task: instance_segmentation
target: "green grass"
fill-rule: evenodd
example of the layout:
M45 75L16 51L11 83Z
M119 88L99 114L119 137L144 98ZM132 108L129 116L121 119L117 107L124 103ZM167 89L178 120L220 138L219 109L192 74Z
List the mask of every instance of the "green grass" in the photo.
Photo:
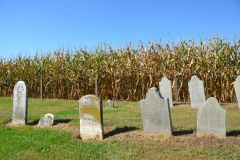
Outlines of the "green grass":
M71 126L78 129L79 125L79 113L77 101L73 100L47 99L42 100L38 99L29 99L28 118L28 125L19 127L6 125L6 122L11 122L12 114L12 98L0 98L0 156L2 160L15 159L105 159L183 159L240 159L240 111L237 105L228 103L221 104L222 107L227 110L227 138L221 139L214 137L196 137L197 109L192 109L188 103L175 103L174 108L171 108L171 112L173 129L173 136L155 135L144 135L143 130L140 106L139 102L134 102L116 101L114 109L105 109L106 101L103 101L104 126L111 128L105 136L111 131L112 135L107 137L102 141L81 141L77 135L79 131L74 135L70 129ZM46 113L51 113L55 116L58 123L63 124L70 127L62 128L53 127L47 128L37 128L36 125L39 119Z

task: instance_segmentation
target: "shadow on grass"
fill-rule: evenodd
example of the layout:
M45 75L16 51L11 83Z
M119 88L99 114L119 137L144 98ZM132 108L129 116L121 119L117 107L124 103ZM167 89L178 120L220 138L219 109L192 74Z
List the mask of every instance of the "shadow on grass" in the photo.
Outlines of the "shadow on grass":
M113 110L115 108L119 108L119 106L115 106L114 104Z
M175 102L174 101L173 106L184 105L190 105L190 103L188 102Z
M39 120L36 120L32 122L28 122L27 125L33 126L38 124Z
M173 131L173 136L180 136L185 135L192 134L195 132L192 130L183 130L179 131Z
M131 131L140 129L136 127L129 127L125 126L121 128L118 128L117 126L117 128L109 132L104 135L104 138L107 138L115 135L118 134Z
M71 119L58 119L54 121L54 123L55 125L59 123L67 123L71 121Z
M231 136L236 137L240 136L240 130L232 130L234 131L227 132L226 135L227 137Z
M54 120L54 125L61 123L67 123L71 121L71 119L56 119L58 120ZM32 126L37 125L40 119L38 120L36 120L32 122L26 124Z

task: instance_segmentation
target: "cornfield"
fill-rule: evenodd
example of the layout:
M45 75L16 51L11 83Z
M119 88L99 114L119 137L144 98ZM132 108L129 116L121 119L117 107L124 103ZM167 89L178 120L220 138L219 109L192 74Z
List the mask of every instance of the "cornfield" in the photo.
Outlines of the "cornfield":
M149 88L158 86L160 81L164 75L173 82L177 81L178 101L184 102L189 101L188 83L193 75L197 75L204 83L206 98L211 97L215 97L221 102L235 102L236 98L233 83L240 73L240 37L238 41L234 40L232 44L225 40L216 36L204 42L201 39L198 45L192 40L178 42L176 45L170 42L163 45L161 43L149 42L145 50L141 42L139 48L135 49L131 42L129 46L115 50L105 43L101 46L99 46L93 51L88 51L80 49L70 50L60 49L45 55L39 55L37 52L34 57L19 56L8 60L0 59L0 96L12 96L14 86L17 81L22 80L28 84L29 92L29 97L38 98L40 93L40 79L44 82L43 88L44 98L74 99L78 99L83 95L95 93L95 81L97 78L98 86L98 91L100 99L125 100L140 100L144 98Z

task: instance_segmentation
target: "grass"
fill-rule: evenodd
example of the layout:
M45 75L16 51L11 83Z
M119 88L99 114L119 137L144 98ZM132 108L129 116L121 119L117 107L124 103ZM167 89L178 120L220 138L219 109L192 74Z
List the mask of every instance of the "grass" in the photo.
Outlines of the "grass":
M222 139L211 136L200 137L196 137L197 109L192 109L189 103L174 103L174 108L171 108L171 112L173 128L173 136L157 135L149 135L143 134L143 129L139 102L115 101L115 109L106 109L106 101L103 101L103 112L105 131L105 139L102 141L81 141L79 138L79 113L77 101L73 100L47 99L42 100L38 99L29 99L28 118L28 125L16 127L5 124L11 122L12 112L12 98L0 98L0 155L1 159L94 159L185 159L240 159L240 111L236 103L225 103L220 105L227 110L227 138ZM36 128L38 121L45 113L52 113L56 118L57 124L49 128Z

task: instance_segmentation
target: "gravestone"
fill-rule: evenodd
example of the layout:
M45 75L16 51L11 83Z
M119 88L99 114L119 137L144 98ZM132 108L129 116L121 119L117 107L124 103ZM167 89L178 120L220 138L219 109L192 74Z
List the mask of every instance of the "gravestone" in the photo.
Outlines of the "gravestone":
M103 117L102 106L102 102L97 96L93 95L85 95L77 102L79 102L80 122L80 136L82 140L89 140L94 139L99 140L103 140Z
M203 106L205 102L205 95L203 83L198 77L194 75L195 76L192 76L191 80L188 84L190 96L191 107L194 108L199 108Z
M27 122L28 101L28 89L26 83L23 81L19 81L15 84L13 92L13 112L12 123L15 124L26 124Z
M164 76L159 83L160 91L161 95L165 98L168 98L170 107L173 107L172 95L172 91L171 82L172 81L168 80L168 78Z
M146 93L146 98L140 101L140 105L142 114L142 119L143 123L144 133L151 134L167 134L172 135L172 126L170 110L169 102L167 98L164 99L161 95L157 88L154 87L149 89L147 95Z
M238 75L237 78L234 83L234 87L237 100L238 102L238 106L240 110L240 75Z
M211 97L207 99L207 100L203 107L202 107L198 109L197 126L197 136L210 135L214 135L218 137L222 138L226 137L226 110L222 108L221 107L218 102L216 98L212 97Z
M38 126L39 128L43 128L48 126L52 126L54 123L54 121L55 119L53 114L47 113L49 114L45 114L39 121Z
M106 104L106 108L110 109L114 108L114 102L110 100L107 100Z

